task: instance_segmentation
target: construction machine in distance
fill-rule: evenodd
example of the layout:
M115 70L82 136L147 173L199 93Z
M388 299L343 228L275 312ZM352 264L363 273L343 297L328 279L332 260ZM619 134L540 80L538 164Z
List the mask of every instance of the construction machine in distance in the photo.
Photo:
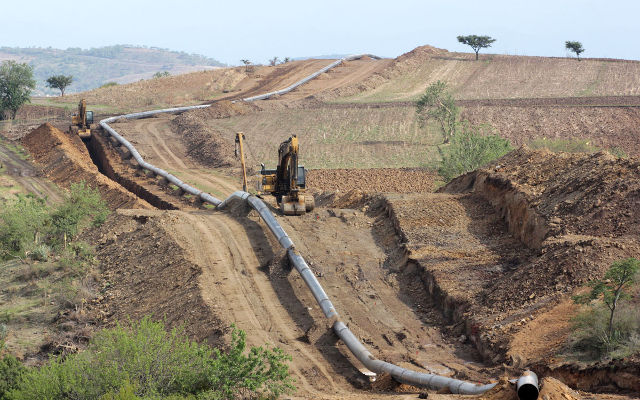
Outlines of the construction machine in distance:
M298 165L299 151L298 139L296 135L292 135L289 139L281 143L278 150L278 163L276 169L266 169L263 163L260 173L261 177L259 185L259 192L269 193L274 196L284 215L302 215L313 210L315 206L315 202L313 196L306 194L306 171L303 165Z
M91 138L91 125L93 122L93 111L87 111L86 107L86 103L83 98L78 105L78 111L72 115L72 120L71 124L69 128L69 132L78 135L82 138Z
M298 165L298 153L299 149L297 136L294 135L286 141L280 144L278 151L278 163L276 169L265 169L264 163L261 165L260 178L258 185L258 195L266 193L274 196L281 210L284 215L302 215L314 209L315 205L313 196L305 194L306 188L306 171L304 166ZM236 155L237 157L239 148L243 174L243 190L246 190L246 175L243 144L244 134L237 132L236 139Z

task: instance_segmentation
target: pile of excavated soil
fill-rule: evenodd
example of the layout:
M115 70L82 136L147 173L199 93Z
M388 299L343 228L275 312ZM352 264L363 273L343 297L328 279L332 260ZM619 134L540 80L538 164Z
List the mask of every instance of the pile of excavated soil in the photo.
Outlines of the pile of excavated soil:
M398 57L382 70L372 74L365 79L355 84L338 88L332 91L331 95L323 96L323 98L340 97L350 96L370 90L374 89L386 82L390 79L412 70L429 59L435 57L444 57L450 53L446 50L427 45L423 45L416 48Z
M570 388L560 381L550 377L545 377L540 382L540 390L538 399L545 400L582 400L580 394ZM494 388L479 396L470 397L479 400L518 400L515 384L511 383L507 378L502 378Z
M413 193L432 192L437 175L434 171L423 169L402 168L398 169L386 168L378 169L323 169L309 170L307 176L307 187L315 191L332 192L348 192L355 189L370 193L387 193L391 192L398 193Z
M459 327L451 332L466 337L473 343L487 361L498 362L506 361L518 366L539 362L559 351L566 341L570 317L576 310L570 303L570 296L592 279L601 277L614 261L630 257L640 258L639 219L634 211L640 204L640 162L636 159L618 159L606 154L559 154L522 148L477 171L459 177L435 194L387 195L387 207L397 231L405 243L408 258L419 265L415 278L424 281L424 289L437 299L446 316Z
M45 123L25 136L22 140L22 144L27 148L35 161L41 165L45 176L61 186L67 188L73 183L84 181L87 185L98 189L111 209L124 208L153 208L148 203L140 199L119 185L100 173L98 169L93 163L89 154L81 139L77 136L64 133L49 124Z
M111 326L118 321L125 322L130 319L136 321L147 315L165 321L169 327L184 327L187 334L193 339L200 341L206 340L212 344L219 345L225 328L216 315L203 301L198 281L202 271L200 267L188 261L185 251L166 231L176 216L167 211L145 210L119 210L110 216L104 225L90 233L86 239L96 244L96 255L100 262L103 286L101 294L95 302L97 318L101 325Z
M237 161L233 158L234 150L234 144L226 139L218 132L210 126L207 121L214 119L227 118L233 115L242 115L255 110L255 106L245 103L232 103L228 101L219 101L207 108L194 110L183 113L171 121L174 130L180 134L187 150L187 155L207 166L216 167L226 167L236 165Z

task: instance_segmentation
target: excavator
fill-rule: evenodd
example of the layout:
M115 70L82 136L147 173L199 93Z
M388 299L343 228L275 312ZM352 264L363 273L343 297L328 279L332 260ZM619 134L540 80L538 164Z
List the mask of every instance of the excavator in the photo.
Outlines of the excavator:
M261 164L260 179L258 185L258 190L259 194L268 193L274 196L281 210L284 215L302 215L313 210L315 206L315 202L313 196L305 194L306 188L306 171L304 166L298 165L298 156L299 148L297 135L293 135L287 140L281 143L278 150L278 163L276 169L265 169L265 165ZM236 144L240 144L240 149L241 157L243 158L242 140L244 139L244 135L240 132L236 137ZM244 185L246 189L246 175L243 162Z
M69 128L69 132L78 135L82 138L91 138L91 125L93 122L93 111L87 111L85 99L82 99L78 105L78 112L73 114L71 124Z

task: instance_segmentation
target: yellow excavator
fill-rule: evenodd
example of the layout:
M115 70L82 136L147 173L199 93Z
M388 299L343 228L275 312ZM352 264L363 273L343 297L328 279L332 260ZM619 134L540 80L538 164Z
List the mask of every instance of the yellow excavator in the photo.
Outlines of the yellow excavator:
M298 156L299 148L297 135L293 135L287 140L280 144L278 152L278 162L276 170L267 170L263 163L260 174L262 178L259 187L259 191L269 193L275 196L277 202L284 215L302 215L313 210L315 206L314 197L305 193L306 189L306 171L304 166L298 165Z
M276 169L265 169L264 163L261 165L260 178L258 185L258 190L259 194L268 193L274 196L281 210L284 215L302 215L313 210L315 206L315 202L313 196L305 194L306 188L306 171L304 166L298 165L298 153L299 149L297 136L294 135L280 145L278 152L278 163ZM243 141L244 137L243 133L238 133L236 137L236 144L240 149L240 156L242 160L243 174L243 186L246 192L246 175L244 163Z
M71 124L69 128L69 132L78 135L82 138L89 138L91 135L91 125L93 122L93 111L87 111L85 99L82 99L78 105L78 109L77 113L73 114Z

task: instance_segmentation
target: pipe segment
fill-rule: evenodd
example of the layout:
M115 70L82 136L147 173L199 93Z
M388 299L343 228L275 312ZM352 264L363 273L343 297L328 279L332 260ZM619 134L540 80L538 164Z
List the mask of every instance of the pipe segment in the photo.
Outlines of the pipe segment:
M244 202L257 211L269 229L287 253L288 258L299 273L326 317L332 324L333 330L357 359L367 368L376 373L388 373L399 382L421 387L428 387L434 389L449 388L453 394L481 394L494 387L496 383L481 385L437 375L413 371L376 359L356 337L341 319L335 308L305 260L295 249L294 244L262 200L243 191L236 191L223 201L186 184L171 174L144 161L134 146L107 124L123 119L139 119L162 113L175 113L195 109L210 107L210 105L200 105L198 106L179 107L135 113L104 119L99 122L104 130L130 151L131 155L140 167L163 177L186 192L199 197L203 201L215 205L220 211L233 202ZM251 101L269 98L274 95L284 94L303 84L343 62L367 56L374 58L380 58L369 54L364 54L346 57L331 64L286 88L277 91L242 99L244 101ZM538 396L538 379L534 372L527 371L515 381L518 395L521 400L535 400Z

